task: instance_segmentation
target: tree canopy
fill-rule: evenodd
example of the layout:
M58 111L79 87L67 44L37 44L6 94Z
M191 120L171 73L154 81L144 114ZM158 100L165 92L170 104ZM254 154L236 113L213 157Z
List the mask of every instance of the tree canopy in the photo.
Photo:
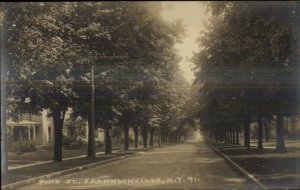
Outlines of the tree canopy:
M299 73L299 23L296 18L299 18L299 2L210 2L208 5L213 15L207 27L207 31L202 34L199 38L199 42L202 48L195 56L194 59L198 69L196 82L201 84L199 99L201 120L205 126L222 126L224 121L242 123L242 117L249 116L255 116L257 117L275 115L279 117L283 115L289 116L297 114L299 110L299 77L297 77ZM230 126L234 126L231 122Z
M90 88L91 74L90 65L95 65L95 103L97 123L97 127L103 127L117 125L137 125L129 118L142 117L143 125L149 125L154 117L160 116L159 109L152 109L158 105L157 101L168 102L174 101L166 96L175 92L171 89L181 85L174 82L177 77L175 73L179 72L178 63L180 59L174 45L180 41L184 33L182 22L178 21L172 22L164 21L160 15L162 8L161 3L145 2L47 2L43 3L7 3L7 9L5 13L5 20L8 24L9 35L7 39L8 43L8 95L11 117L20 113L33 113L37 114L44 109L50 110L50 114L53 118L55 135L54 161L62 161L62 130L65 114L68 108L73 107L73 117L80 116L88 121L90 116L90 102L91 92ZM117 57L119 56L128 56L126 60L102 59L106 57ZM181 108L172 108L174 113ZM173 88L165 89L170 83ZM174 100L175 104L179 99ZM165 97L161 98L162 93Z

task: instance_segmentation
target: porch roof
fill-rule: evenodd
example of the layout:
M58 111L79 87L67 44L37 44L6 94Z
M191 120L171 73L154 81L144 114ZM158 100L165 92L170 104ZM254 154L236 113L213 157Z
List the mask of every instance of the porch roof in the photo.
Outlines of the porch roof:
M17 122L10 120L9 119L6 123L7 126L27 126L25 127L29 126L33 126L41 124L39 122L35 122L27 120L22 120Z

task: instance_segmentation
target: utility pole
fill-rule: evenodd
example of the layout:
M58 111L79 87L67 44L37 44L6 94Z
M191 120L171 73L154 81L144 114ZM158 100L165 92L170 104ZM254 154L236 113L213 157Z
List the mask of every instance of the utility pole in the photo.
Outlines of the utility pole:
M92 155L88 155L94 160L96 156L95 143L95 93L94 76L94 64L91 64L91 125L88 126L92 128L89 131L89 143L91 143L90 146L90 152L88 152Z
M89 127L89 132L88 136L89 138L88 142L90 143L88 153L88 157L90 157L94 160L96 158L95 141L95 128L96 130L95 123L95 87L94 76L95 64L93 63L91 63L91 103L91 124L87 127ZM128 59L128 56L102 56L98 59L103 61L105 60L112 61L118 59Z

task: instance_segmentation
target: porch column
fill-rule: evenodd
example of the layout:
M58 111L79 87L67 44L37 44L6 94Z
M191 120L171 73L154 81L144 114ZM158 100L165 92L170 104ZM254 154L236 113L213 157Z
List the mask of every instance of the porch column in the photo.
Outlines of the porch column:
M14 126L11 126L11 132L10 130L11 134L12 136L13 134L13 132Z
M28 140L30 140L31 139L30 126L26 126L28 127Z
M37 126L33 125L33 140L35 140L36 139L35 128Z
M99 142L101 139L101 132L99 128L97 129L98 137Z

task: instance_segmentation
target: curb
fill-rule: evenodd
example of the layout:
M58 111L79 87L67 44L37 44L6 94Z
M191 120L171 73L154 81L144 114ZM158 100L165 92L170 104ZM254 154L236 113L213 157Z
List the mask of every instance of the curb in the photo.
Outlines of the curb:
M268 190L268 188L264 185L252 175L246 171L246 170L242 168L231 159L229 157L222 153L220 151L210 144L206 142L207 145L216 152L216 153L224 158L232 165L236 168L237 168L239 172L243 174L245 176L250 180L259 186L259 188L264 190Z
M81 166L64 170L57 172L55 172L37 177L32 178L20 181L13 183L7 185L1 186L1 190L9 190L17 188L23 186L29 185L37 182L40 180L48 179L71 173L72 173L86 169L87 169L103 164L111 162L120 160L126 158L128 158L132 156L137 154L139 152L137 152L131 155L125 155L118 157L113 158L102 161L97 162ZM165 147L160 147L162 148L157 148L149 150L152 151L150 152L158 150Z

